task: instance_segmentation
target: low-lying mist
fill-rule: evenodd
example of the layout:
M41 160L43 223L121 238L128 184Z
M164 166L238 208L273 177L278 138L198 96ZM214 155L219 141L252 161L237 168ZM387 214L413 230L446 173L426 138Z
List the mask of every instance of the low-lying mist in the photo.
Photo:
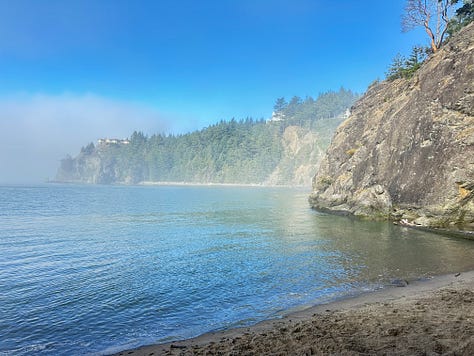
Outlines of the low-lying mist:
M0 131L2 135L0 146L0 183L32 183L43 182L49 179L54 179L60 160L68 154L76 155L81 147L102 137L126 138L135 130L147 133L165 132L170 129L170 122L154 109L141 104L130 102L121 102L90 94L81 95L65 94L55 96L37 94L35 95L19 95L7 97L0 99Z

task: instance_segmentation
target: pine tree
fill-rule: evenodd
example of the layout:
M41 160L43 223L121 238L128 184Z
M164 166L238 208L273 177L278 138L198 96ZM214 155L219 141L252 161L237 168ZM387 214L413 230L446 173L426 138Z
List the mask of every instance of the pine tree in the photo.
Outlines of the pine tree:
M388 80L391 81L397 79L403 78L404 76L405 66L406 62L406 58L399 53L394 57L386 74Z
M287 107L288 103L286 101L284 97L282 97L277 99L275 104L273 108L275 113L283 113L283 112Z

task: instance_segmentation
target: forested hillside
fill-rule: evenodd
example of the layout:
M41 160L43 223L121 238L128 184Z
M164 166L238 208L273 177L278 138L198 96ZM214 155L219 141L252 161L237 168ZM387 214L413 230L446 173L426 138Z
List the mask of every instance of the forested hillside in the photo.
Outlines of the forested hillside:
M135 132L127 140L105 139L99 140L96 146L92 143L83 148L76 158L67 157L61 161L57 176L57 181L108 184L135 184L145 182L233 183L309 185L312 177L335 129L341 121L345 112L358 97L355 93L342 88L336 92L329 92L319 95L317 99L293 97L288 103L284 98L277 99L272 118L268 121L249 118L238 120L222 121L201 130L181 135L156 134L149 137L140 132Z

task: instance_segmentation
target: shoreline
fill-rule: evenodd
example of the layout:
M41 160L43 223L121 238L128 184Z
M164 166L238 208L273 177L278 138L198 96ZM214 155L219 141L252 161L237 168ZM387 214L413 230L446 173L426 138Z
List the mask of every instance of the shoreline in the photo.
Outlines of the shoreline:
M148 181L144 181L136 184L136 185L141 186L179 186L202 187L246 187L269 188L294 188L298 189L311 188L304 185L282 185L259 183L210 183L188 182L171 182L164 181L156 182Z
M205 333L194 338L160 344L144 346L135 349L125 350L112 355L119 356L218 354L305 354L320 354L333 353L358 354L362 353L375 354L394 354L439 353L454 352L462 355L474 354L474 270L456 274L436 276L428 280L410 282L406 287L389 287L348 297L289 313L280 319L262 321L252 326Z
M103 184L95 183L90 183L79 181L63 181L49 180L42 183L43 184L56 184L73 185L96 186L114 186L137 187L143 186L147 187L152 186L166 186L189 187L233 187L266 188L288 188L302 190L311 190L311 185L290 185L276 184L254 183L210 183L188 182L161 181L157 182L149 181L144 181L132 184L122 183Z

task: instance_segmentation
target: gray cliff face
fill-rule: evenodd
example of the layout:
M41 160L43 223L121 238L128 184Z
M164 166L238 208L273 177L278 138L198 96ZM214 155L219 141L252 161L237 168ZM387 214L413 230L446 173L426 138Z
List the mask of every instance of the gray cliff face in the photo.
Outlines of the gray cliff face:
M470 24L451 39L441 50L426 61L413 78L381 83L371 88L353 107L351 116L338 128L317 174L313 179L313 191L309 199L311 206L317 209L375 218L406 219L420 225L434 227L446 227L454 225L470 229L474 228L474 24Z
M106 155L104 155L103 149L99 147L92 152L82 152L74 159L69 159L67 163L60 166L57 173L56 179L61 182L95 184L110 184L118 181L118 174L115 169L114 165ZM125 181L123 183L131 183Z
M281 140L283 149L281 160L264 183L268 185L285 185L310 187L312 178L317 170L326 150L330 143L329 139L332 135L337 127L341 122L343 118L333 118L329 119L321 119L315 125L314 130L310 130L296 126L288 126L283 133Z

